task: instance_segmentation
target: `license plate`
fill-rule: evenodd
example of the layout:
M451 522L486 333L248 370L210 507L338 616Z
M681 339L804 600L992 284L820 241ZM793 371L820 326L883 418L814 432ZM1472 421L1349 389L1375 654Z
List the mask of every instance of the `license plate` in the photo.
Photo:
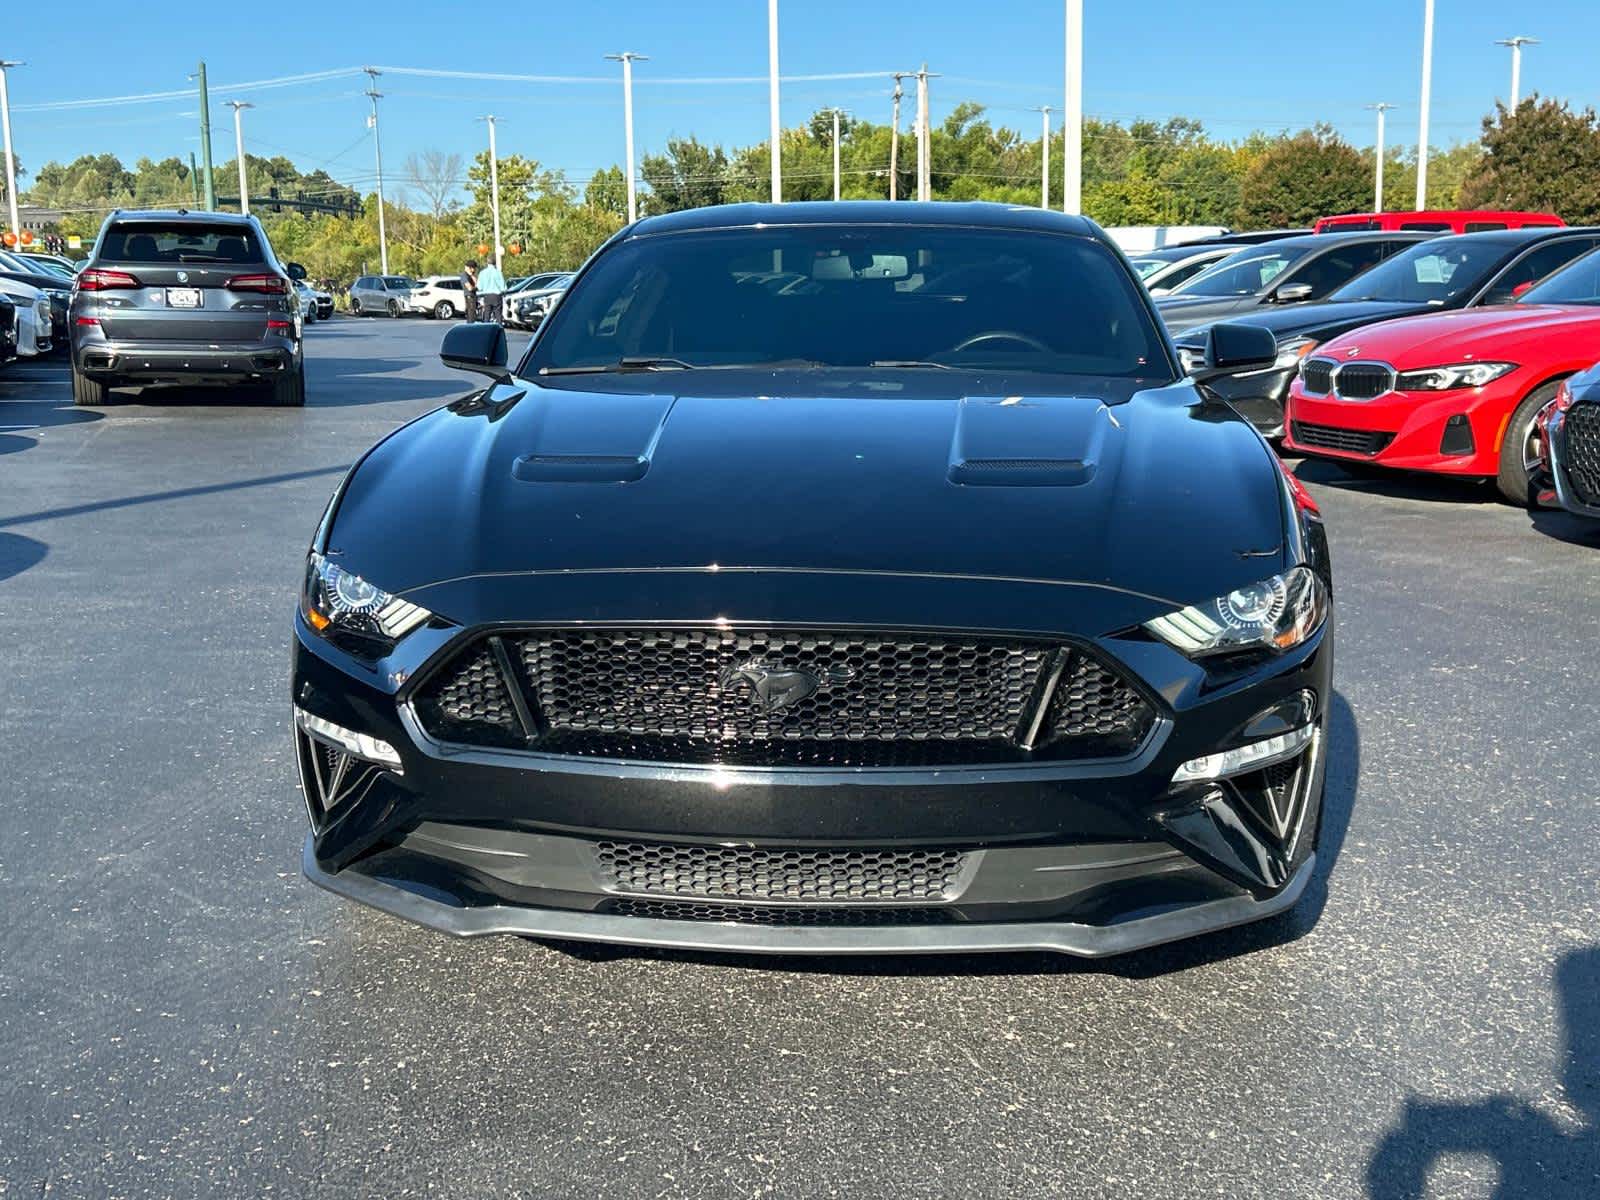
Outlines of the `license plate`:
M168 307L179 308L196 309L202 307L201 290L196 288L169 288L165 290Z

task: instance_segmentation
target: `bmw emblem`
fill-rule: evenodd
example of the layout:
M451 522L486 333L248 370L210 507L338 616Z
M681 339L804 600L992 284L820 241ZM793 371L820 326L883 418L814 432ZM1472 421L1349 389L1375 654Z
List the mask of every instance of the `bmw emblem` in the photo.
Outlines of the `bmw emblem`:
M1360 352L1360 348L1357 346L1351 346L1346 351L1347 357L1352 358L1359 356Z
M184 271L178 271L175 276L180 283L187 283L189 278L188 273Z

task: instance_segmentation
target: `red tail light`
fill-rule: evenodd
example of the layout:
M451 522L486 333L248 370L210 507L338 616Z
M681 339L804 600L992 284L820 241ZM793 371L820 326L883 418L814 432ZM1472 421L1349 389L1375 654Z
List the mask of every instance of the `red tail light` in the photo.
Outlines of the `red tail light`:
M276 319L267 320L267 328L269 332L276 331L289 331L293 329L292 321Z
M96 291L136 289L143 285L132 275L122 271L99 269L85 269L78 274L76 282L79 291Z
M226 290L282 295L287 293L289 289L288 281L284 277L274 274L247 274L231 277L225 284Z

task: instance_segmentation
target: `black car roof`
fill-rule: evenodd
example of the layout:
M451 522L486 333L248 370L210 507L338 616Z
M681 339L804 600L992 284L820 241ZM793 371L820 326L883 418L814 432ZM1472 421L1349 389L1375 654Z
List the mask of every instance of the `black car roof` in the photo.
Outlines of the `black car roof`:
M987 202L832 201L828 202L746 203L704 207L644 218L627 230L625 236L634 236L743 227L856 224L892 224L998 228L1075 234L1110 241L1100 228L1088 219L1027 206Z
M1557 240L1566 236L1600 234L1600 226L1527 226L1520 228L1457 234L1433 232L1429 240L1459 239L1476 244L1499 244L1509 247L1517 247L1546 240Z

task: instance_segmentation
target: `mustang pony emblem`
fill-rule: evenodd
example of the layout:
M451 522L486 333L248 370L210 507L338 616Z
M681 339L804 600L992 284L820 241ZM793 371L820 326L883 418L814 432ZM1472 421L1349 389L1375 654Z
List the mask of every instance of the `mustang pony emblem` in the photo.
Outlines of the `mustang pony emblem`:
M741 687L747 688L753 706L767 712L776 712L796 705L817 691L821 682L816 676L804 671L772 668L759 664L751 664L730 670L724 677L724 686L730 693Z

